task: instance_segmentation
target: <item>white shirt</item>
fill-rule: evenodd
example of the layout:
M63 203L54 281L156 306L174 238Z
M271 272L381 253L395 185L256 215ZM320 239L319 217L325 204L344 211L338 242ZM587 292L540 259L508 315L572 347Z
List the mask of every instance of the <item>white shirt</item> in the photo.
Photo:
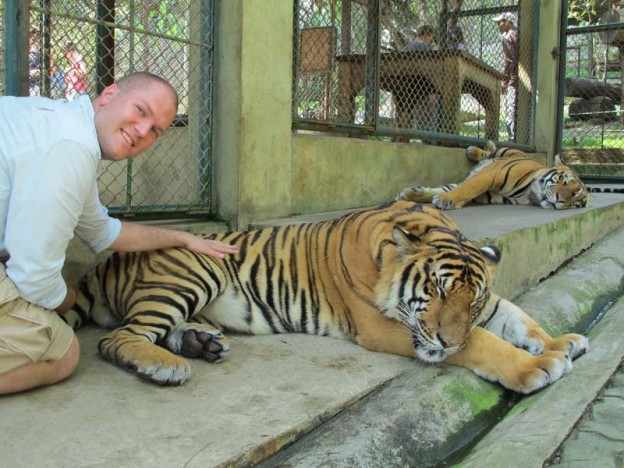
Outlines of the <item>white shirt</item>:
M107 249L119 235L121 228L120 221L109 217L106 209L100 203L96 183L97 169L101 154L96 132L94 110L88 96L81 96L73 102L38 97L18 98L0 96L0 259L6 260L6 272L16 286L23 299L49 309L57 308L65 297L67 289L61 273L68 244L75 233L94 253Z

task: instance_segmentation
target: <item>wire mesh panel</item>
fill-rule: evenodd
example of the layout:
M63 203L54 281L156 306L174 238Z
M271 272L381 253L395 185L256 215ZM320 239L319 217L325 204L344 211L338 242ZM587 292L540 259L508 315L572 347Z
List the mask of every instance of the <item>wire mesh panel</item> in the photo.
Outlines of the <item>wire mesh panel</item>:
M101 0L97 2L56 0L43 0L31 3L29 67L29 94L74 100L77 95L86 94L93 98L107 85L126 74L137 71L149 71L169 81L179 94L180 104L174 126L148 151L135 160L118 163L102 162L99 180L100 197L112 212L123 213L156 212L207 212L209 208L212 90L213 1L207 0L189 3L185 0Z
M529 142L532 136L534 66L532 54L535 30L533 7L522 9L519 1L499 0L446 0L369 0L299 0L295 2L293 113L295 126L312 123L318 128L349 128L393 137L406 141L415 137L428 142L451 135L475 138ZM323 67L310 68L310 59L318 61Z
M624 180L624 115L621 111L622 95L624 88L624 77L621 70L624 65L624 29L616 24L624 22L624 6L618 1L598 1L594 9L588 9L584 2L570 2L566 40L564 100L563 105L562 152L566 161L571 164L582 176Z

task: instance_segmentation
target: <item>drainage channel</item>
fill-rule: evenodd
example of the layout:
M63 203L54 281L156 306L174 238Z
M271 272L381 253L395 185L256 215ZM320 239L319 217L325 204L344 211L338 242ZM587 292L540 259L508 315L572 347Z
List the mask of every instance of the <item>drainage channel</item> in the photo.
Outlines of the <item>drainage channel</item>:
M492 424L480 432L468 443L464 445L447 457L431 466L436 468L441 467L450 467L461 463L471 452L473 448L477 444L488 434L497 427L498 423L503 420L508 413L519 403L526 397L522 395L509 392L511 395L506 403L498 408L499 413L496 418L492 420ZM620 287L616 292L597 297L592 306L591 312L587 314L586 318L573 327L573 332L586 334L601 321L613 306L619 297L624 297L624 287ZM620 285L624 285L624 278ZM608 387L608 382L604 387Z

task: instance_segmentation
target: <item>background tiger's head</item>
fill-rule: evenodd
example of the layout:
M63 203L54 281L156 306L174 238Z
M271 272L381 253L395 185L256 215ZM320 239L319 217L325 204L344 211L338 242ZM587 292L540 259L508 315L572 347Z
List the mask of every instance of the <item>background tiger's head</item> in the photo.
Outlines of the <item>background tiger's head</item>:
M482 312L490 296L490 287L493 269L500 262L500 252L493 246L478 248L456 230L440 227L435 227L420 238L401 228L395 228L393 234L396 250L393 255L387 255L376 290L377 305L384 315L400 321L409 327L416 356L426 362L439 362L464 347L474 327L482 321Z
M539 180L540 183L537 197L540 197L539 204L542 208L553 209L583 208L587 205L589 196L587 188L576 172L564 163L558 154L555 157L555 167L545 173Z

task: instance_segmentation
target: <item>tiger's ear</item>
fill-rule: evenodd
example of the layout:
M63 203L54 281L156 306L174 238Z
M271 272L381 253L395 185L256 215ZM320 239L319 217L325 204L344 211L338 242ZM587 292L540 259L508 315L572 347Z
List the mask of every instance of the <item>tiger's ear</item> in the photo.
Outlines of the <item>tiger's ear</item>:
M500 250L496 247L491 245L487 245L479 248L486 262L486 266L487 266L491 273L493 273L500 262L501 256Z
M398 227L393 227L393 238L399 252L402 257L415 254L422 246L422 240L410 232Z
M565 166L566 164L561 155L557 154L554 158L554 166L557 167L561 166Z

